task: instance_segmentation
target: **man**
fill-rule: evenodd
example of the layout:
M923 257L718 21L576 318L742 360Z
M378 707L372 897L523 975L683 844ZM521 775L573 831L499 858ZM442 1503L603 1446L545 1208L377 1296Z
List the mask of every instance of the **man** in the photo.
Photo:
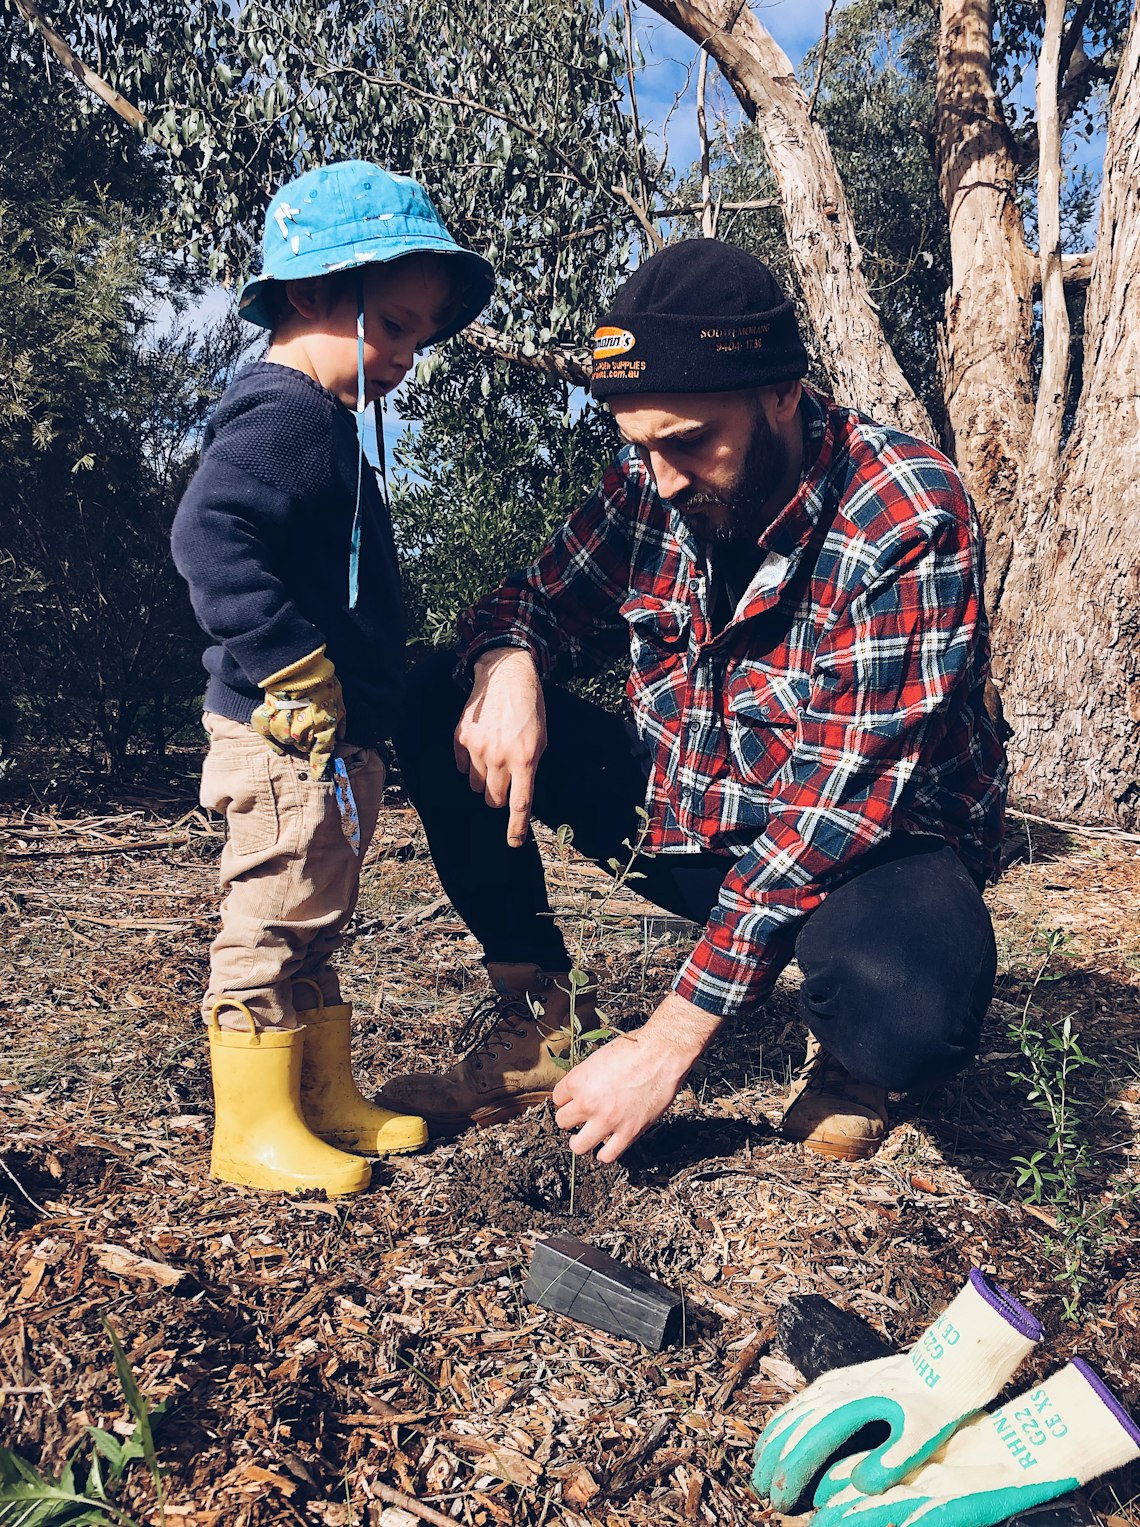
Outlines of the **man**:
M996 970L992 927L979 892L996 863L1006 774L1000 741L983 701L989 666L979 527L958 473L933 447L836 406L802 384L808 363L791 304L759 260L718 240L692 240L664 248L628 279L596 334L592 393L607 402L627 443L602 483L527 570L510 577L460 621L458 658L420 670L398 748L445 890L482 945L495 994L467 1027L468 1054L446 1073L394 1080L380 1098L442 1133L507 1117L552 1095L572 1148L612 1162L670 1106L691 1066L733 1014L755 1014L793 953L804 975L799 1008L809 1031L807 1059L789 1098L782 1131L821 1153L852 1159L872 1154L887 1132L887 1093L943 1083L972 1060ZM568 1051L569 958L552 918L529 818L573 826L575 847L606 867L638 833L638 807L650 813L642 895L705 926L667 994L642 1028L610 1040L567 1073L553 1058ZM557 688L554 677L612 656L616 639L629 647L632 726Z

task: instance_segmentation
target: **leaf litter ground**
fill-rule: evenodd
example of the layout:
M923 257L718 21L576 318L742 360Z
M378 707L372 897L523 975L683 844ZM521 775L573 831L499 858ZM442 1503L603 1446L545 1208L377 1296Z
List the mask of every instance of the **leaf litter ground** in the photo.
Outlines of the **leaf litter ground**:
M1076 836L1014 821L1003 882L989 894L1002 956L999 988L979 1065L950 1089L896 1101L891 1141L875 1160L848 1166L808 1156L775 1135L783 1089L803 1050L790 971L757 1024L737 1026L701 1067L666 1120L616 1166L579 1162L572 1201L569 1153L548 1109L376 1166L372 1191L356 1200L279 1199L209 1181L210 1091L196 1005L214 922L219 826L194 808L191 785L182 792L7 809L2 819L5 1066L0 1084L0 1441L56 1473L90 1425L130 1431L102 1317L119 1333L144 1394L170 1403L157 1426L169 1521L179 1527L290 1523L647 1524L765 1520L747 1485L752 1445L766 1418L802 1381L770 1339L773 1315L791 1294L819 1292L905 1345L978 1265L994 1273L1036 1311L1050 1335L1029 1379L1083 1353L1134 1408L1140 1405L1140 1225L1134 1201L1105 1198L1110 1182L1140 1163L1140 845L1121 836ZM449 1064L458 1020L485 991L477 948L441 894L416 818L394 793L365 868L361 908L341 967L358 1015L357 1070L366 1087L401 1069ZM1047 1147L1047 1127L1009 1075L1020 1058L1008 1031L1029 998L1045 1016L1070 1015L1091 1058L1073 1087L1090 1147L1083 1202L1108 1208L1088 1249L1089 1278L1079 1321L1063 1321L1056 1216L1048 1201L1025 1207L1010 1161ZM522 1286L536 1239L573 1232L679 1290L686 1301L683 1344L657 1355L525 1303ZM692 934L624 890L609 904L600 973L606 1012L627 1026L656 1004ZM571 933L605 889L605 877L544 839L557 909ZM1092 1489L1099 1513L1140 1524L1140 1471ZM135 1469L119 1501L142 1520L157 1520L149 1476ZM1055 928L1068 938L1034 991L1043 933Z

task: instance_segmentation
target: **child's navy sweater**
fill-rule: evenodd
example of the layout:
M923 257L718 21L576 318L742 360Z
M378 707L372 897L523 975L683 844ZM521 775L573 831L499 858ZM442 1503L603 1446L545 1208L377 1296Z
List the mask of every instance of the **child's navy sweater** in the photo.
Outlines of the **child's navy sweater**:
M172 534L174 561L187 582L198 623L214 641L202 659L210 675L204 708L243 723L262 700L263 680L325 644L345 695L347 743L371 747L389 735L401 686L405 634L399 577L390 520L370 465L363 465L358 603L347 607L351 534L356 503L359 450L354 416L337 398L297 369L260 361L244 368L224 394L207 428L200 462L177 511Z

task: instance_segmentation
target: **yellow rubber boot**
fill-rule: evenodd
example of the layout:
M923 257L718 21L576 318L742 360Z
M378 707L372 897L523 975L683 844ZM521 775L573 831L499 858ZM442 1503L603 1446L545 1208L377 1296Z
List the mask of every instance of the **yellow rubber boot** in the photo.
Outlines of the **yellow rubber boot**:
M294 984L313 987L321 1004L314 1009L298 1010L298 1018L306 1024L306 1037L301 1074L301 1109L307 1125L322 1139L335 1146L373 1156L410 1153L423 1147L428 1141L428 1128L422 1117L393 1111L371 1102L362 1095L353 1078L351 1066L351 1007L348 1003L325 1006L318 985L305 979Z
M215 1103L210 1176L234 1184L290 1192L319 1189L334 1197L359 1193L368 1187L372 1173L368 1161L333 1148L315 1135L303 1121L300 1103L300 1081L307 1030L260 1030L250 1010L240 1001L222 998L211 1009L208 1032ZM246 1031L221 1030L217 1016L220 1009L231 1007L240 1011L249 1025Z

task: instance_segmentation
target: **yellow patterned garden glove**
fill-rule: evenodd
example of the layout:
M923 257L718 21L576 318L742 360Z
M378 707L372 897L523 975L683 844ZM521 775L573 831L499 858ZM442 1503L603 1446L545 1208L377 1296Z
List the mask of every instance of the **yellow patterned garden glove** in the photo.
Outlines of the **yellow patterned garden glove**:
M260 682L265 694L264 702L251 715L251 726L275 748L307 754L314 779L323 779L345 725L345 708L340 684L323 646Z

